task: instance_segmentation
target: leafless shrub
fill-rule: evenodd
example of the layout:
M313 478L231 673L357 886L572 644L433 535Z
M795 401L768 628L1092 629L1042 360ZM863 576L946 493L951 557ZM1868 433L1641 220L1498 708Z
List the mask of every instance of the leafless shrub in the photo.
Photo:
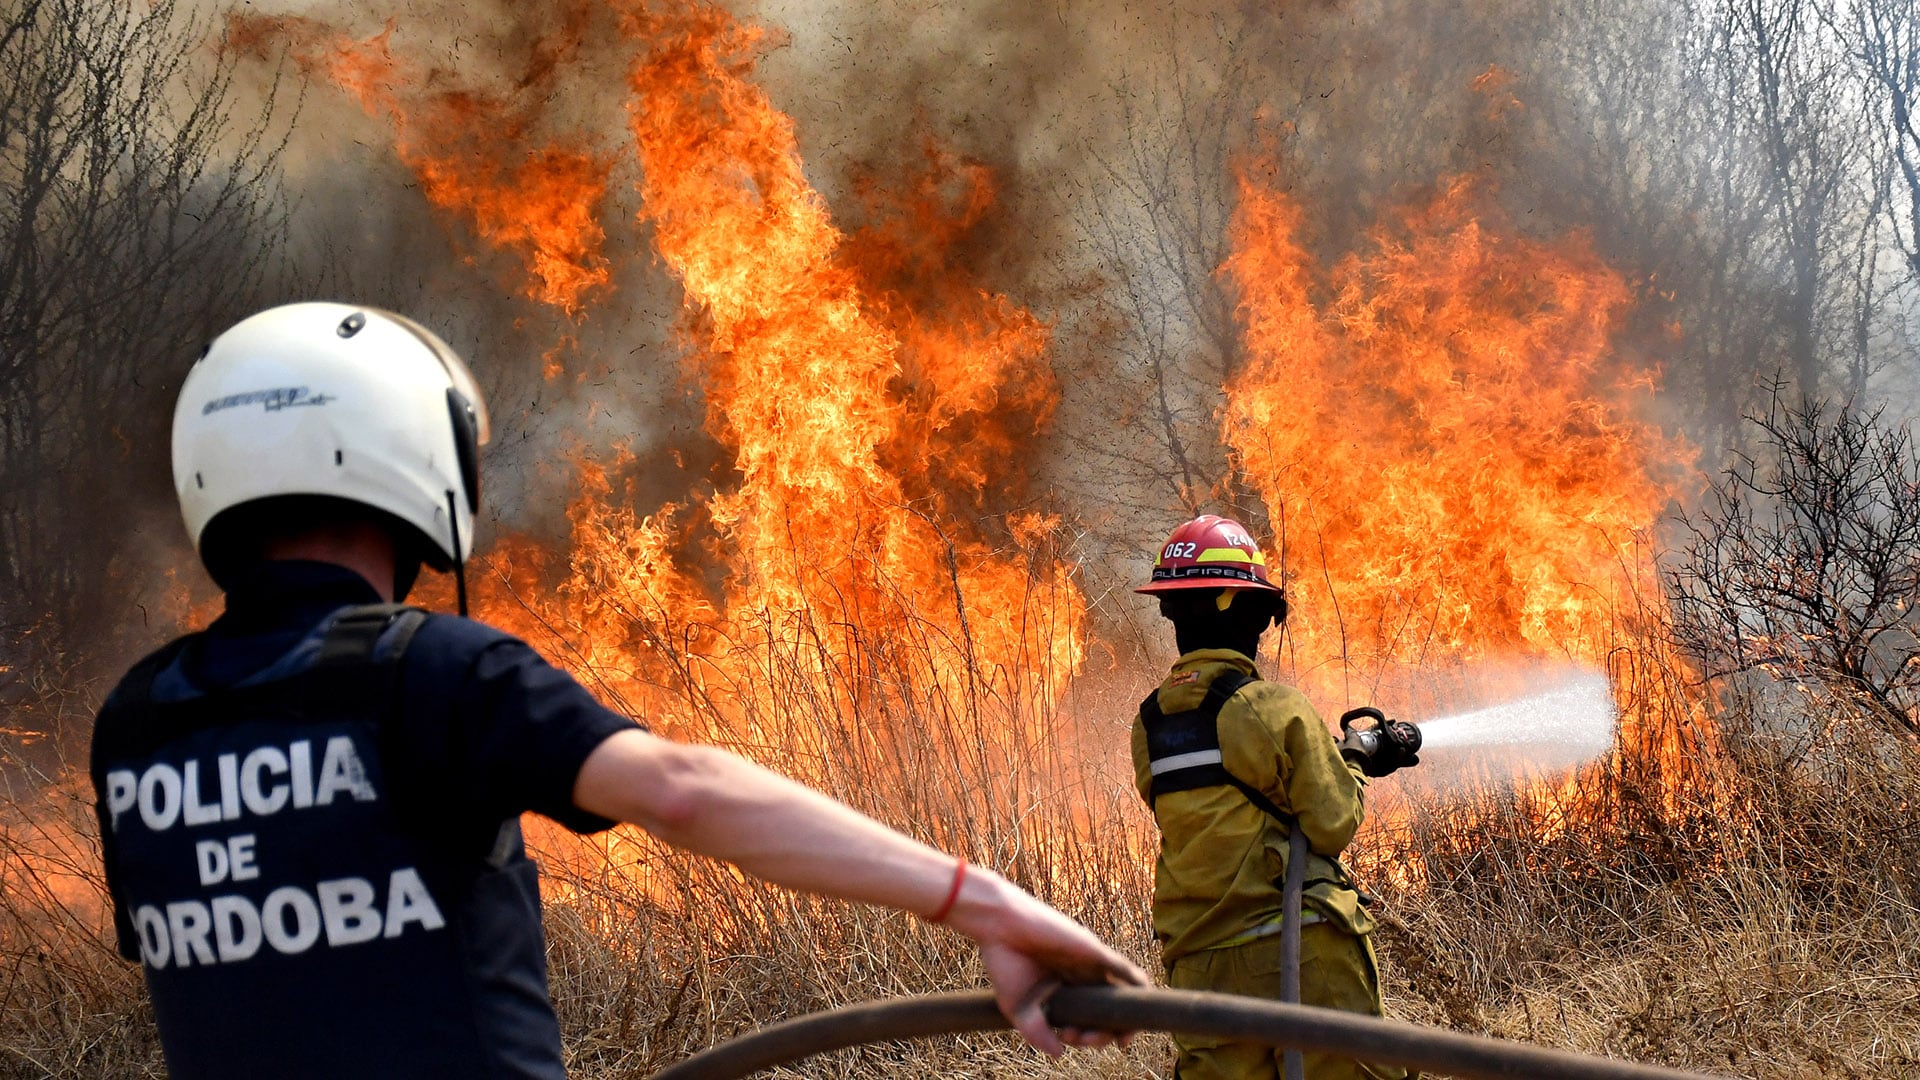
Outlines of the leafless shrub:
M1472 792L1442 806L1422 805L1395 826L1368 834L1360 862L1381 893L1379 942L1391 1010L1408 1019L1743 1077L1903 1076L1920 1056L1920 997L1911 988L1920 971L1897 943L1914 935L1920 851L1911 834L1910 808L1920 796L1920 753L1903 739L1883 753L1855 753L1872 721L1865 706L1817 702L1803 694L1770 711L1748 697L1706 702L1682 692L1692 673L1659 643L1671 631L1657 624L1623 646L1638 655L1632 669L1612 672L1625 703L1623 728L1655 733L1711 725L1697 737L1634 739L1568 783ZM1834 738L1820 748L1780 730L1781 708L1805 722L1818 707Z
M212 49L209 23L175 0L145 5L99 4L78 0L25 0L0 15L0 366L0 641L11 646L27 628L39 628L37 657L0 654L0 663L61 656L69 642L126 611L131 568L115 564L139 510L167 486L166 407L191 358L180 351L247 309L270 281L279 237L274 94L241 109L232 64Z
M1677 643L1699 662L1708 681L1744 680L1735 689L1763 688L1772 680L1817 688L1838 701L1859 704L1888 729L1920 734L1920 465L1908 425L1889 421L1880 409L1865 411L1801 398L1795 404L1776 394L1768 411L1752 418L1762 435L1758 456L1742 456L1712 488L1700 509L1681 520L1688 537L1671 575Z

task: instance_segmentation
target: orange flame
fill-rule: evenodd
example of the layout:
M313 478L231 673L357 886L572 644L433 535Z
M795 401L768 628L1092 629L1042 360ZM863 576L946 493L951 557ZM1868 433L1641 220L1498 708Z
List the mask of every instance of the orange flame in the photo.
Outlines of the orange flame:
M643 216L698 321L696 357L707 393L709 428L734 452L741 483L704 501L726 557L729 620L749 616L778 625L798 616L856 619L864 634L924 630L941 681L969 666L1034 680L1021 691L1052 695L1080 657L1081 600L1062 567L1002 556L973 523L950 516L953 483L977 496L986 486L985 465L1011 448L1008 414L1030 429L1050 410L1053 390L1041 359L1047 335L1037 320L1002 297L951 282L929 293L943 303L932 315L907 295L928 258L902 238L927 221L948 223L923 233L932 245L964 231L992 199L983 175L932 152L906 227L879 225L850 247L802 172L791 124L748 79L761 33L706 5L664 4L629 8L623 26L646 51L632 69L632 130L641 165ZM939 193L956 175L964 212L949 216ZM1050 584L1045 611L1029 610L1035 573ZM1048 629L1037 664L1028 616L1038 616Z
M602 691L668 729L780 748L803 736L762 726L781 711L755 699L772 654L811 670L823 699L856 714L881 682L860 669L881 653L904 658L892 691L966 702L988 693L1028 714L1046 709L1083 656L1085 604L1068 566L1052 553L1059 518L1018 506L1018 463L1058 397L1046 358L1048 331L1033 315L955 268L952 254L991 213L995 195L987 171L928 142L904 182L859 181L867 223L850 237L839 229L802 171L791 123L749 79L762 33L707 5L616 4L635 54L629 78L642 222L687 298L682 336L690 369L706 394L708 428L731 455L732 481L646 513L627 479L632 461L579 462L579 494L569 508L573 543L558 588L542 587L555 567L535 546L510 541L492 556L499 576L475 584L481 612L534 639ZM389 92L378 98L403 142L416 130L464 147L485 110L456 115L443 107L472 93ZM358 91L387 84L341 67L341 54L400 70L383 37L328 52L335 80ZM718 707L735 729L716 733L684 707L686 693ZM455 210L471 214L484 190L467 188ZM425 181L433 169L417 155L408 158Z
M894 384L906 401L893 438L882 453L888 467L907 482L911 497L936 499L943 510L960 511L960 497L975 505L992 489L1003 495L1018 477L1019 448L1050 419L1059 394L1047 360L1048 330L1035 318L1006 297L988 292L954 269L950 254L990 215L997 197L988 168L958 158L929 137L921 141L922 162L906 176L898 191L872 174L860 176L857 187L868 210L869 223L846 240L840 260L860 275L869 308L897 339L905 377Z
M385 118L394 128L396 153L418 178L423 192L434 207L460 215L486 243L515 253L529 278L526 295L572 315L580 311L585 296L611 279L598 212L605 196L614 159L574 149L529 145L540 99L561 62L579 48L591 8L581 1L567 5L554 35L535 43L526 69L509 96L462 89L430 91L423 88L448 80L448 73L419 70L393 55L394 24L366 40L355 40L307 18L234 15L228 19L226 46L264 57L273 45L284 45L303 71L321 74L354 97L369 116Z
M1069 566L1054 552L1059 520L1021 505L1020 464L1056 403L1046 325L954 264L996 202L989 173L928 141L903 184L859 178L865 226L843 232L803 172L792 123L751 80L764 33L694 0L610 0L625 45L642 230L685 293L681 342L730 472L664 506L629 488L632 462L584 453L565 560L521 540L501 545L476 593L483 615L535 640L602 693L668 729L797 755L813 735L784 726L763 685L768 670L799 671L821 704L859 716L873 694L917 694L972 709L985 693L1028 715L1048 711L1085 655L1086 604ZM1223 432L1242 478L1268 505L1298 608L1288 645L1299 678L1323 700L1412 694L1410 673L1512 655L1603 663L1621 611L1656 591L1642 539L1669 496L1665 470L1690 454L1638 414L1655 380L1613 340L1629 291L1577 235L1546 243L1519 235L1476 181L1462 179L1374 230L1366 248L1323 273L1301 246L1299 209L1243 173L1225 277L1237 291L1249 363L1228 389ZM583 313L611 289L602 220L613 159L564 144L525 151L545 89L588 32L584 0L575 0L512 92L486 94L393 53L393 30L358 41L301 20L234 19L230 41L272 33L392 126L397 149L435 205L523 259L533 297ZM1503 100L1512 77L1491 68L1475 89ZM892 684L870 669L878 656L907 658Z
M1505 221L1482 183L1464 176L1371 232L1366 250L1349 255L1322 281L1300 242L1301 212L1285 195L1254 182L1244 170L1225 273L1236 290L1250 363L1228 391L1225 431L1241 471L1269 508L1297 603L1289 647L1297 665L1328 693L1361 695L1408 672L1508 655L1602 664L1619 616L1633 610L1636 597L1658 595L1646 535L1668 502L1673 469L1691 460L1691 450L1639 416L1656 378L1617 348L1614 334L1630 293L1579 234L1548 243L1522 236Z

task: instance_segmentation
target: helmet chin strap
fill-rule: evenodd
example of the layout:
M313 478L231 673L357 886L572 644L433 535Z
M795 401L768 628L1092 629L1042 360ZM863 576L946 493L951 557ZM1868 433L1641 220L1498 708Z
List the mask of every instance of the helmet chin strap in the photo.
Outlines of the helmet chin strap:
M467 590L464 573L465 553L462 549L456 510L456 493L449 489L446 493L452 543L454 555L452 566L456 587L458 614L465 618L468 614Z

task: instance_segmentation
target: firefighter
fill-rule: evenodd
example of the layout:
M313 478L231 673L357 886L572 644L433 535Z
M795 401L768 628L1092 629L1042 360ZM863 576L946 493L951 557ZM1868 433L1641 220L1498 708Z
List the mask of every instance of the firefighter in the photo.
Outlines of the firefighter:
M521 641L476 621L399 606L422 565L462 573L480 504L478 452L489 433L483 400L461 358L419 323L375 308L303 302L247 318L214 341L185 378L172 426L175 484L191 540L227 600L223 616L139 662L112 693L97 717L90 760L120 953L143 966L168 1067L174 1077L564 1077L559 1029L548 994L536 867L523 850L519 815L533 810L585 834L625 821L781 885L913 911L973 938L1003 1010L1030 1042L1049 1052L1107 1041L1106 1034L1047 1028L1041 1002L1058 981L1144 983L1146 976L1076 923L996 875L922 845L804 787L717 749L671 743L605 708Z
M1142 704L1131 734L1138 789L1151 805L1163 839L1155 873L1153 917L1171 987L1273 998L1281 997L1283 892L1292 830L1297 822L1310 850L1305 870L1299 979L1302 1003L1379 1016L1383 1009L1370 933L1373 923L1339 857L1362 822L1365 780L1417 762L1418 735L1408 725L1384 724L1371 739L1336 740L1303 695L1291 687L1259 680L1254 660L1262 633L1288 615L1284 592L1270 581L1263 555L1244 526L1230 519L1207 514L1177 527L1161 550L1148 584L1136 590L1157 597L1182 653L1167 678ZM1283 1051L1265 1046L1177 1036L1177 1080L1250 1080L1280 1076ZM1306 1053L1304 1075L1315 1080L1362 1077L1399 1080L1403 1070Z

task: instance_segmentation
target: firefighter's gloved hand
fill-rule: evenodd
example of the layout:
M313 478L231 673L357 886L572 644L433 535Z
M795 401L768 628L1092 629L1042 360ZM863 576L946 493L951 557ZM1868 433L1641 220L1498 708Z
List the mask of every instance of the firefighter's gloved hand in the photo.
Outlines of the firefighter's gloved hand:
M1421 733L1415 725L1402 721L1389 721L1380 727L1380 745L1362 768L1368 775L1378 777L1419 764L1418 752L1422 743Z
M1410 723L1386 720L1375 708L1355 709L1341 718L1344 735L1338 746L1343 756L1360 764L1362 771L1369 777L1383 777L1403 768L1418 764L1418 753L1422 740L1419 729ZM1363 717L1375 719L1375 725L1364 728L1350 727L1352 720Z

